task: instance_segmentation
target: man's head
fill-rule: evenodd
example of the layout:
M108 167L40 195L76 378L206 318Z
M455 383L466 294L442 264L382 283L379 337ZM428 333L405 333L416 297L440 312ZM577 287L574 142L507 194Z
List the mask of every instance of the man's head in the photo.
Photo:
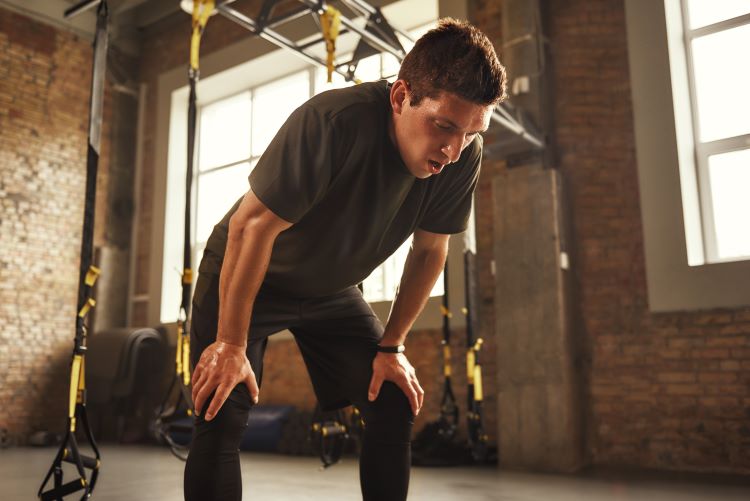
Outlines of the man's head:
M393 110L394 128L392 137L409 171L418 178L425 178L439 173L446 164L457 161L462 150L470 144L476 134L487 129L493 107L506 98L506 71L499 61L491 43L483 33L467 23L447 18L440 21L437 27L421 37L402 63L398 78L391 88L391 103Z

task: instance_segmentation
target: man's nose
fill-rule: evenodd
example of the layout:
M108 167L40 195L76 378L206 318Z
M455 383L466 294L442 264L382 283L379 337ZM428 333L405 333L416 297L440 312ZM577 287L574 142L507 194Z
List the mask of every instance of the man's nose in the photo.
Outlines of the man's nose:
M441 148L441 152L447 156L450 163L456 162L460 157L461 151L461 147L463 143L461 139L454 139L450 142Z

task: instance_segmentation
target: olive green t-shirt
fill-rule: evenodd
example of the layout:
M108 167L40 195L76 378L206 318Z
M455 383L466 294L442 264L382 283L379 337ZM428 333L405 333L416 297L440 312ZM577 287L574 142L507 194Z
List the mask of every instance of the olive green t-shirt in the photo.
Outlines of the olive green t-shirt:
M280 217L294 225L277 236L264 282L268 286L292 297L317 297L334 293L361 282L417 229L444 234L460 233L466 229L473 194L479 174L482 144L480 135L463 151L458 162L446 166L440 174L424 179L414 178L403 163L388 134L391 113L388 82L382 81L325 92L314 97L294 111L267 148L249 177L250 187L261 202ZM199 272L219 274L226 245L229 220L239 205L239 200L215 227L209 239Z

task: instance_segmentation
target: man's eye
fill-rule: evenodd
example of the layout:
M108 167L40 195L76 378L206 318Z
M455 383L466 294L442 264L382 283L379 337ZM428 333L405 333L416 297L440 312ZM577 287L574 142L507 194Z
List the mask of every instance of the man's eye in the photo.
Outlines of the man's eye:
M449 125L436 122L436 126L441 129L446 130L450 130L451 128Z

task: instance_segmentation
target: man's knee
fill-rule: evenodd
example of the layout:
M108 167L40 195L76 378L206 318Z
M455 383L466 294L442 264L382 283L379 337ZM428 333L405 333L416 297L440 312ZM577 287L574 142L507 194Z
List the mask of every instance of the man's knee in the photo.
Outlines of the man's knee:
M220 452L236 452L238 446L247 427L249 412L251 407L249 393L244 385L238 385L230 394L214 418L210 421L206 421L203 414L195 417L195 433L191 453L195 448L202 449L211 449ZM214 395L213 394L204 405L204 413L209 407Z
M409 443L414 417L408 399L401 389L392 382L386 381L382 386L379 394L375 401L368 403L368 408L362 412L365 422L365 433L369 440L375 440L381 443Z

